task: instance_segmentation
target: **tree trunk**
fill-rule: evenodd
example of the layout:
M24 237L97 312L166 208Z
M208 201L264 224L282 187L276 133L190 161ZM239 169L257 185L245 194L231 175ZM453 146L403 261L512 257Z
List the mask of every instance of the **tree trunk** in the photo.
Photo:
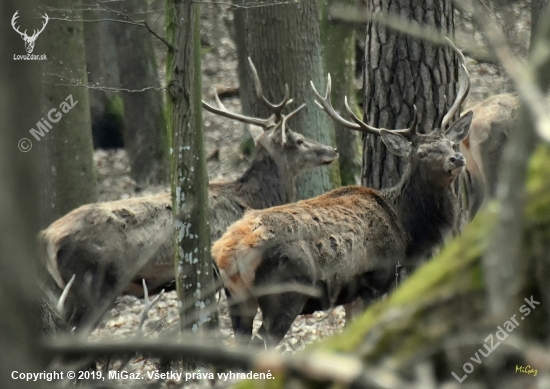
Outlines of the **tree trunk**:
M324 113L315 106L310 84L311 79L318 89L324 89L326 82L321 49L319 27L319 8L316 0L306 0L301 2L279 4L275 6L259 7L252 6L234 9L239 65L239 75L241 99L244 114L267 117L271 114L254 95L254 89L247 57L251 58L257 69L264 93L269 100L279 102L284 96L285 84L289 85L290 95L297 104L306 103L309 107L307 111L299 114L289 123L292 128L309 138L328 144L333 140L333 125ZM297 198L309 198L330 190L340 181L337 167L334 163L331 167L318 169L297 178ZM234 0L240 3L244 1ZM251 4L260 0L254 0Z
M191 0L169 2L167 9L167 37L177 52L169 51L167 59L168 109L172 134L172 158L171 162L173 209L175 221L175 261L178 296L183 307L180 312L182 328L189 328L194 331L217 324L217 320L213 281L213 266L210 256L210 247L208 197L208 181L203 140L201 105L200 40L199 27L199 5Z
M12 29L9 23L1 23L0 28L0 48L4 54L1 59L0 86L4 98L0 99L0 121L2 128L0 132L0 217L0 294L0 309L2 313L0 337L0 388L28 388L30 384L25 380L11 378L13 372L37 372L45 370L47 357L39 345L40 316L38 302L38 287L36 267L35 242L38 226L39 202L37 196L39 185L39 167L42 163L36 148L23 152L30 145L21 138L33 139L29 132L41 115L40 87L41 61L15 61L12 56L25 54L24 42ZM0 13L10 19L18 10L20 18L17 22L22 31L40 27L42 21L35 17L39 8L37 1L19 2L9 0L0 2ZM46 41L41 35L32 54L41 55ZM32 384L36 388L45 387L43 380Z
M122 104L120 92L98 89L103 87L115 88L120 86L120 77L118 65L118 51L115 41L114 22L90 22L84 24L86 61L88 71L89 97L94 148L123 148L123 126L124 122ZM83 11L83 19L88 20L96 20L112 18L112 13L105 10L92 9Z
M325 70L332 76L332 100L334 108L339 112L345 112L344 98L346 95L352 109L357 110L354 82L355 66L355 26L344 23L331 21L329 17L329 7L336 3L343 3L347 5L354 5L354 0L322 0L321 5L321 21L320 30L323 49ZM339 154L339 164L341 181L342 185L357 185L360 181L361 167L359 133L345 129L344 127L334 123L336 144Z
M532 47L537 31L539 24L539 20L540 22L542 16L547 16L548 9L547 11L548 0L531 0L531 29L530 44L530 48Z
M52 18L40 36L48 60L44 62L45 85L42 117L52 128L46 130L44 135L34 134L39 139L43 136L42 142L46 149L44 180L46 188L43 200L45 204L42 226L47 226L54 220L80 205L97 201L97 190L93 159L93 152L88 90L81 85L87 85L83 22L56 20ZM62 9L64 15L69 13L71 20L81 20L81 1L71 2L63 0L56 0L49 3L51 17L56 15ZM82 86L70 86L71 82Z
M413 103L418 111L418 130L426 134L436 127L438 120L455 98L455 84L458 76L454 53L448 48L434 45L369 22L367 26L364 78L364 116L368 124L389 129L409 127L413 119ZM429 6L422 2L412 2L405 0L368 0L369 12L383 12L408 18L417 22L440 30L442 34L451 36L454 31L453 5L451 0L431 2ZM392 187L398 182L407 162L386 151L380 137L369 135L364 137L363 144L364 149L362 181L363 185L377 189ZM447 103L445 108L445 95Z
M129 157L132 177L139 185L159 184L166 183L168 179L167 140L168 139L163 107L163 100L161 90L149 88L160 88L153 42L153 36L145 27L118 23L115 28L121 86L123 90L121 94L124 104L124 143ZM141 20L148 9L147 2L128 1L123 3L121 11L135 20ZM136 92L128 92L123 89L128 89ZM144 87L148 90L141 91Z

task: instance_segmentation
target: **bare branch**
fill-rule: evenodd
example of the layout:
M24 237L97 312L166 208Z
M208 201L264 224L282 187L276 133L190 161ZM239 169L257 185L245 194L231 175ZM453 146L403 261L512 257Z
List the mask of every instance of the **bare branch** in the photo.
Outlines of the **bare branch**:
M149 26L145 20L136 21L129 17L128 15L108 7L103 4L105 3L98 0L95 2L102 8L118 15L132 24L144 27L154 36L165 44L169 50L176 52L179 51L169 43L164 38L159 35Z

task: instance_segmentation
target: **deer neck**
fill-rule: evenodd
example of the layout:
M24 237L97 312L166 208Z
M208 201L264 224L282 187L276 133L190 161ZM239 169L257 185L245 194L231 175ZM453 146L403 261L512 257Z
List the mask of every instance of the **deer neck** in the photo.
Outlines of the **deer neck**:
M291 202L294 198L294 181L292 176L287 167L275 161L264 147L259 147L257 154L248 170L235 182L235 189L239 197L244 199L249 207L253 209L262 209L284 204Z
M413 260L425 258L435 248L442 244L452 230L457 213L456 197L452 189L452 185L443 189L430 187L423 179L414 179L420 176L412 173L409 166L401 181L396 187L383 191L384 195L394 207L399 222L409 239L407 246L406 257Z

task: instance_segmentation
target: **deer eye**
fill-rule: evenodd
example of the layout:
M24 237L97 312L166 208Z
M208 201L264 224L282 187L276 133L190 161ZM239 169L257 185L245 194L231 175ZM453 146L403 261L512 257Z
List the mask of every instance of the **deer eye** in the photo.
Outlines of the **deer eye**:
M296 142L297 146L298 144L299 146L304 144L304 140L302 139L298 139Z
M422 159L426 157L427 153L424 151L419 151L417 154L420 159Z

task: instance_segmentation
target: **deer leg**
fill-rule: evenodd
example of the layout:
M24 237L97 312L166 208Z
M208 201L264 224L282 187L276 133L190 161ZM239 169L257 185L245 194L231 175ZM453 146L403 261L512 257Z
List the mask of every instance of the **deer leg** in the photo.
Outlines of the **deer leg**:
M253 322L258 309L258 303L253 297L245 301L238 301L232 298L229 290L225 289L228 302L228 306L235 338L240 342L249 342L252 334Z

